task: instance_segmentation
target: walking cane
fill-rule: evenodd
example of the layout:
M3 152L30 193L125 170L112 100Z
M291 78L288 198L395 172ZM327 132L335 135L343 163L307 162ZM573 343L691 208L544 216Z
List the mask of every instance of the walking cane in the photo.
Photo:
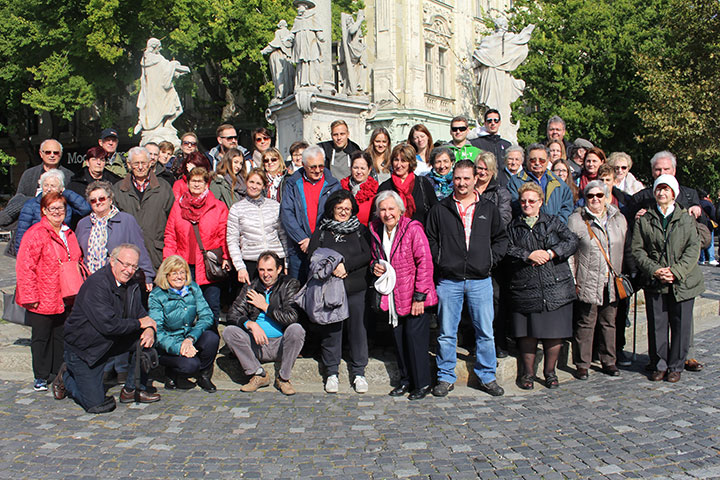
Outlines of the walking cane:
M632 361L635 362L636 358L636 343L637 321L637 292L633 293L634 307L633 330L633 344Z

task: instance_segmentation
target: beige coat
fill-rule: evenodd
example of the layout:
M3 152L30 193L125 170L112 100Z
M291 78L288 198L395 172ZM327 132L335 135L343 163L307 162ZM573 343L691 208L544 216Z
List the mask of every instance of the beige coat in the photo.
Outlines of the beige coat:
M613 278L606 261L596 241L589 233L585 222L589 220L592 230L600 241L616 272L620 273L622 269L627 223L624 217L614 205L608 205L606 225L601 225L599 221L589 214L585 207L577 209L569 218L568 226L580 239L577 251L570 259L570 266L576 280L578 299L583 302L595 305L603 305L603 290L608 285L610 302L617 301Z

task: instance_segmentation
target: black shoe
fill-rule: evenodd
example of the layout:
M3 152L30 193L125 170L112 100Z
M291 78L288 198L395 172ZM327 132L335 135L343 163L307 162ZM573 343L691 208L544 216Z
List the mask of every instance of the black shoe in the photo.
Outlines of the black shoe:
M488 383L484 383L480 382L479 385L479 389L484 392L492 396L500 396L504 395L504 389L497 384L496 379Z
M545 375L545 386L549 389L554 389L559 388L559 381L557 375L554 373L548 373L550 374Z
M632 366L632 362L631 358L626 352L622 351L618 351L617 356L616 365L624 367Z
M507 358L509 354L507 351L498 347L496 347L496 358L500 359L505 358Z
M212 383L211 379L213 372L213 366L211 366L206 369L200 371L197 379L197 385L205 391L209 393L213 393L217 390L216 386Z
M425 398L431 390L430 384L415 390L408 396L408 400L417 400Z
M402 396L408 392L409 390L409 386L405 384L401 384L390 391L388 395L393 397L397 397Z
M444 397L448 395L448 393L454 389L454 384L444 381L439 381L432 390L433 396L440 397Z
M519 377L516 381L516 385L521 389L526 390L530 390L534 389L534 379L533 375L525 374Z

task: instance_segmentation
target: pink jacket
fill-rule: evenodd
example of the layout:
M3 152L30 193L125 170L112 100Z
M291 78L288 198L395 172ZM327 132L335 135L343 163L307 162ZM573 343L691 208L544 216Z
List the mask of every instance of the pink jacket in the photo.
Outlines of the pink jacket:
M53 229L47 219L43 217L40 221L28 229L23 238L17 255L16 268L17 287L16 292L16 302L20 305L24 305L39 302L38 308L28 309L35 313L47 315L64 313L65 307L59 286L60 280L60 262L78 261L82 258L82 253L74 233L70 230L66 230L67 248L60 237Z
M397 227L397 232L392 244L390 263L396 271L396 284L393 291L396 310L399 316L410 315L413 298L420 300L424 297L425 307L437 304L438 300L433 279L433 262L427 238L420 222L402 216ZM385 255L382 245L382 235L384 226L379 219L375 217L369 225L373 239L372 252L373 264L380 259L388 260ZM388 298L384 295L381 302L381 307L384 311L388 311Z

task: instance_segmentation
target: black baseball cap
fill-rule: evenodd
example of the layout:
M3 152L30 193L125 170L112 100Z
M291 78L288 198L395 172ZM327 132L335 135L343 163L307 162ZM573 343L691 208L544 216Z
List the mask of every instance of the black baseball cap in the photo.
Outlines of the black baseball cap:
M113 136L117 138L119 137L119 136L116 129L112 128L105 128L101 133L100 139L104 139Z

